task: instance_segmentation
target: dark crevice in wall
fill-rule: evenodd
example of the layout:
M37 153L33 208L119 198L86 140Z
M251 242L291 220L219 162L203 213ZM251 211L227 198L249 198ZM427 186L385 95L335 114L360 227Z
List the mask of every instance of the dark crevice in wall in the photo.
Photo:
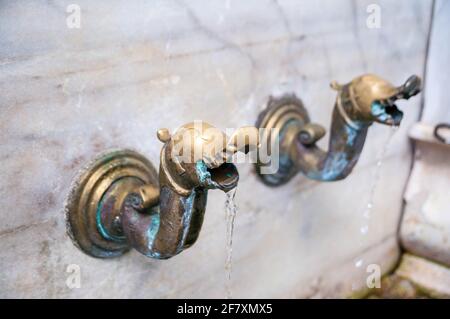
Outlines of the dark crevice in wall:
M423 76L423 87L424 89L427 79L427 72L429 55L431 40L432 33L436 8L436 0L432 1L430 16L428 31L427 40L424 59L422 76ZM422 119L425 106L425 99L426 101L425 91L423 91L421 97L420 111L419 114L418 118L419 122Z

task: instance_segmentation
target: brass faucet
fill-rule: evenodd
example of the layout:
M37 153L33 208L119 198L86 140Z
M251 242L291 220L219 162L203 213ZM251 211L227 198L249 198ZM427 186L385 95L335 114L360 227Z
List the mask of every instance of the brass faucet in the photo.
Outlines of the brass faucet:
M271 160L278 159L278 169L271 171L267 168L273 164L264 159L259 155L256 170L262 181L269 186L277 186L287 182L300 171L308 177L312 179L324 181L333 181L343 179L349 175L358 160L364 144L368 129L374 122L394 126L400 125L403 115L394 102L399 99L408 99L421 91L421 81L419 77L412 76L402 85L397 87L375 75L368 74L356 78L348 84L340 85L333 81L330 86L338 92L332 117L331 130L328 152L317 147L316 142L325 135L325 130L322 126L310 122L308 114L301 101L293 95L287 95L279 99L270 99L268 107L259 116L256 126L264 129L260 138L262 147L267 146ZM273 156L274 145L278 145L279 154Z
M133 151L127 150L120 150L104 154L92 162L79 178L67 203L66 212L69 234L76 245L89 255L102 258L118 256L132 248L149 257L163 259L172 257L195 243L201 229L207 201L207 192L211 189L219 189L226 192L236 187L239 179L238 171L231 161L234 154L239 151L246 152L253 150L258 146L258 130L254 127L244 127L237 130L229 137L221 131L205 122L193 122L182 126L172 136L167 129L158 130L157 136L163 144L161 152L159 175L145 157Z
M195 243L201 229L206 206L208 189L219 189L226 192L236 187L239 179L238 171L231 162L236 152L246 152L259 148L256 166L257 173L267 185L276 186L285 183L300 171L310 178L325 181L331 181L346 178L355 165L363 148L368 129L373 122L397 126L402 121L402 113L394 104L397 99L408 99L420 92L421 79L413 75L402 85L397 87L374 75L363 75L344 85L332 83L331 87L338 91L332 118L331 131L328 152L321 150L315 143L326 134L322 126L310 122L308 114L301 101L293 95L287 95L279 99L270 99L268 108L258 116L257 127L242 127L229 136L206 122L195 122L184 125L171 135L167 129L161 129L156 133L163 146L161 151L159 174L145 157L131 150L119 150L103 154L89 164L76 181L66 205L66 215L68 232L75 244L90 256L105 258L119 256L132 247L148 257L163 259L172 257ZM276 171L267 173L268 164L260 155L267 150L271 159L279 162Z

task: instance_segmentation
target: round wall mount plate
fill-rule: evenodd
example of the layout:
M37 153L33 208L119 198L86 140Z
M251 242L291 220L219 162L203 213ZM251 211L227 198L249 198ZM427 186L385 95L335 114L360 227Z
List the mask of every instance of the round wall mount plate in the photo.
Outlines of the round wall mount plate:
M107 235L102 228L101 222L102 214L106 212L120 217L120 207L117 203L136 187L146 184L158 185L158 174L151 162L137 152L130 150L114 150L100 155L86 166L73 184L66 206L66 220L68 233L75 245L79 247L82 251L94 257L105 258L117 257L126 252L129 248L125 237ZM107 211L101 204L108 203Z
M287 137L285 133L294 126L301 127L310 122L308 113L304 107L302 101L294 95L285 95L279 98L270 98L267 107L259 115L255 126L258 128L266 128L260 135L260 142L267 152L267 157L270 158L270 162L264 161L259 153L255 166L257 174L264 183L269 186L279 186L288 182L298 171L294 161L289 153L290 145L287 140L295 137ZM278 145L279 151L275 153L272 149L274 145Z

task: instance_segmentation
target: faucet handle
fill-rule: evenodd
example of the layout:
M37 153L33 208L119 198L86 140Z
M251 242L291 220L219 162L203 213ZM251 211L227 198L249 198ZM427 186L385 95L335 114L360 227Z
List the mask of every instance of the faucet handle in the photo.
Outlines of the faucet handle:
M240 151L246 154L250 151L256 150L259 146L259 131L256 127L252 126L245 126L237 129L233 133L228 139L226 148L227 152L231 151L233 154Z
M396 97L396 99L406 99L406 100L420 93L422 84L421 78L415 75L413 75L408 78L404 84L399 87L398 88L399 93Z

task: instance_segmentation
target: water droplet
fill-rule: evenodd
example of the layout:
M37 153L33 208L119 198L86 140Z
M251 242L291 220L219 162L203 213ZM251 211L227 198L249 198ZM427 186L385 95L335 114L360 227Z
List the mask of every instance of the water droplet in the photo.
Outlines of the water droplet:
M180 76L176 75L173 76L172 75L170 79L172 84L174 85L178 84L180 80Z
M397 129L393 129L389 135L378 157L374 174L373 182L369 195L369 200L367 206L367 207L370 211L373 207L373 201L375 194L376 188L379 182L381 175L381 168L384 157L385 158L388 148L389 145L393 137L396 130Z
M368 233L369 227L368 225L365 225L361 227L360 230L361 234L365 234L364 235Z
M359 268L363 265L363 259L360 259L356 261L355 264L356 267Z
M390 143L394 135L398 128L398 126L392 129L385 143L384 144L382 149L378 155L374 173L373 177L373 181L371 187L369 191L369 197L368 202L366 208L363 213L364 224L359 228L361 235L365 235L369 232L369 228L368 221L370 219L372 208L373 210L374 204L373 205L376 189L380 180L381 174L382 162L385 157ZM364 245L361 239L360 241L360 245Z
M226 212L227 228L227 256L225 264L225 269L227 278L226 285L227 298L230 299L232 298L231 280L232 272L232 242L234 227L235 218L237 213L237 206L235 202L236 188L226 193L225 212Z

